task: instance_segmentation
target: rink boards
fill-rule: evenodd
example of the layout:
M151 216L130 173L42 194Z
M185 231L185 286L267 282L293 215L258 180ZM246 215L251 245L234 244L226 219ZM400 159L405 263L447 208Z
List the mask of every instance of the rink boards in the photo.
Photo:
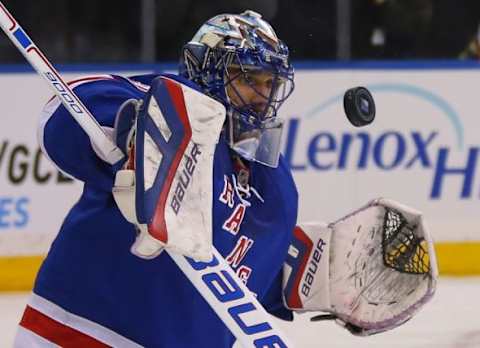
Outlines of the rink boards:
M293 96L280 110L285 121L283 153L293 170L300 196L299 221L316 220L333 221L375 197L384 196L422 210L435 240L441 274L480 274L480 234L478 217L480 198L480 152L477 84L480 79L480 70L473 64L443 63L404 63L300 64L296 74L296 87ZM81 191L81 185L59 172L40 152L36 136L36 129L39 112L51 94L42 80L25 67L13 67L0 73L0 94L2 109L2 124L0 134L0 290L30 289L36 271L69 208L75 203ZM368 86L377 102L377 118L370 127L356 128L350 125L343 113L342 98L345 90L356 85ZM83 66L63 69L63 75L68 79L109 71L118 71L122 74L138 74L152 69L145 66L112 67Z

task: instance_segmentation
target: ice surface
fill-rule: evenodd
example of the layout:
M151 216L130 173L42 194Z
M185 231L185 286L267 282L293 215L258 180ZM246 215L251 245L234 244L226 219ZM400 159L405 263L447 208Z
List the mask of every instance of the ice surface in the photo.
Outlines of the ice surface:
M294 323L279 322L297 348L378 348L382 347L403 348L480 348L480 277L464 278L449 278L441 277L439 283L437 293L431 302L415 317L401 327L391 331L374 336L366 337L355 337L332 322L309 322L310 315L297 316ZM5 294L0 294L0 347L11 347L15 333L16 327L29 295L24 293Z

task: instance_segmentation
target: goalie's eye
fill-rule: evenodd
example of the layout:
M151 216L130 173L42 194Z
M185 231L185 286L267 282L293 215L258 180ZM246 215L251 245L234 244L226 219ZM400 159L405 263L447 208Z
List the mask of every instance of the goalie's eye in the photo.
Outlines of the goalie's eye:
M240 84L245 86L249 86L252 82L251 83L252 79L247 75L249 74L241 73L240 73L237 78L236 81Z

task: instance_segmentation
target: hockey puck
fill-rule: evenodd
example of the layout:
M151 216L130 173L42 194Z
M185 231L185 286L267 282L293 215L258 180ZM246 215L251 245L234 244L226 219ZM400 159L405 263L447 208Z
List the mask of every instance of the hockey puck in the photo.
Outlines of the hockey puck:
M344 109L347 117L351 124L357 127L365 126L373 122L375 116L376 110L374 101L372 96L368 90L364 87L356 87L347 90L344 95Z

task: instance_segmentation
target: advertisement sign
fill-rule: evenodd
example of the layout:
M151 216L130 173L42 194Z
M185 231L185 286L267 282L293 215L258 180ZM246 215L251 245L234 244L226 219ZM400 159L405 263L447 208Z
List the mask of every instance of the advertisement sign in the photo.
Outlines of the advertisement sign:
M478 210L480 201L480 143L478 135L480 124L477 108L476 86L480 78L480 70L474 69L344 69L306 69L297 71L295 92L279 112L285 120L283 143L283 154L292 168L300 196L299 221L334 221L377 197L388 197L423 211L435 241L460 243L480 241ZM35 73L1 73L0 78L0 90L2 121L0 133L0 259L45 255L64 218L81 193L82 185L61 172L41 153L36 132L40 110L52 95L43 81ZM353 86L365 86L371 91L376 102L377 115L374 123L362 129L350 125L343 111L343 93ZM93 74L87 71L63 74L66 81Z
M0 132L0 256L42 255L46 253L68 210L78 198L81 189L81 185L57 170L41 152L36 133L38 120L42 107L51 96L50 92L43 81L35 74L0 74L0 94L2 109L2 125Z
M376 197L388 197L423 211L436 241L461 241L480 240L478 211L480 200L480 142L478 136L480 125L476 103L477 98L475 86L480 77L480 70L341 70L299 71L294 96L281 111L287 117L286 124L284 155L292 167L300 195L300 221L311 220L333 221ZM368 87L376 100L377 116L373 124L363 128L357 128L349 124L343 110L343 93L349 88L360 85Z

